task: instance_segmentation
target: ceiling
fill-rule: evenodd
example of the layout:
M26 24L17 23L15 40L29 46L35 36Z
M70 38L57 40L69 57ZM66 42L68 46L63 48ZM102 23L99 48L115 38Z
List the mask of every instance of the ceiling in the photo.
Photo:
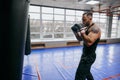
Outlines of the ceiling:
M39 5L50 6L54 7L69 8L76 9L87 10L91 10L89 9L93 8L93 10L99 10L99 7L101 11L101 9L106 9L110 7L108 6L120 6L120 0L98 0L96 1L100 1L100 7L99 6L98 4L94 5L92 5L84 4L88 1L91 1L89 0L31 0L30 3L31 4Z

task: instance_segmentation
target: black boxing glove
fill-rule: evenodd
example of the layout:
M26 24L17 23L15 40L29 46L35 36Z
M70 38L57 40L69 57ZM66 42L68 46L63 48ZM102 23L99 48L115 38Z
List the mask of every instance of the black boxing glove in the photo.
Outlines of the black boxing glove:
M85 27L84 26L83 24L74 24L71 28L73 32L77 32L75 33L80 32L81 29Z

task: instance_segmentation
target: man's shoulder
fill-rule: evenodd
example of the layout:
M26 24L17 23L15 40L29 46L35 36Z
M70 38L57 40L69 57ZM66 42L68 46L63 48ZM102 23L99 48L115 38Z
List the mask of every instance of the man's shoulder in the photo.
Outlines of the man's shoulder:
M95 24L91 27L91 31L95 33L101 32L101 30L98 24L94 23Z
M94 23L93 27L100 29L101 29L99 24L98 23Z

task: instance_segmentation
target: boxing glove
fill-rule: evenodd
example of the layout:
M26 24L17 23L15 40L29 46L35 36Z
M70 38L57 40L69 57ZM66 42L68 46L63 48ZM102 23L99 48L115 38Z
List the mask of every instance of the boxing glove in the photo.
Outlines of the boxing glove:
M80 32L81 29L85 27L84 26L83 24L74 24L71 28L73 32Z

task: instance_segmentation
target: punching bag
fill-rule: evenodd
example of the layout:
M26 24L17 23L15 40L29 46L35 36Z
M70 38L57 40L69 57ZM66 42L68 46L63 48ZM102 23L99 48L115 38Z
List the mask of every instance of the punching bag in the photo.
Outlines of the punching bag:
M25 55L29 55L31 52L31 44L30 31L30 15L28 15L27 30L26 40L25 49Z
M27 28L27 24L26 24L28 19L27 19L29 4L30 2L27 0L1 0L0 7L1 12L0 13L0 52L1 50L0 58L0 62L1 64L0 69L1 67L0 74L1 72L0 79L3 80L22 80L22 75L23 63L25 51L25 45Z

